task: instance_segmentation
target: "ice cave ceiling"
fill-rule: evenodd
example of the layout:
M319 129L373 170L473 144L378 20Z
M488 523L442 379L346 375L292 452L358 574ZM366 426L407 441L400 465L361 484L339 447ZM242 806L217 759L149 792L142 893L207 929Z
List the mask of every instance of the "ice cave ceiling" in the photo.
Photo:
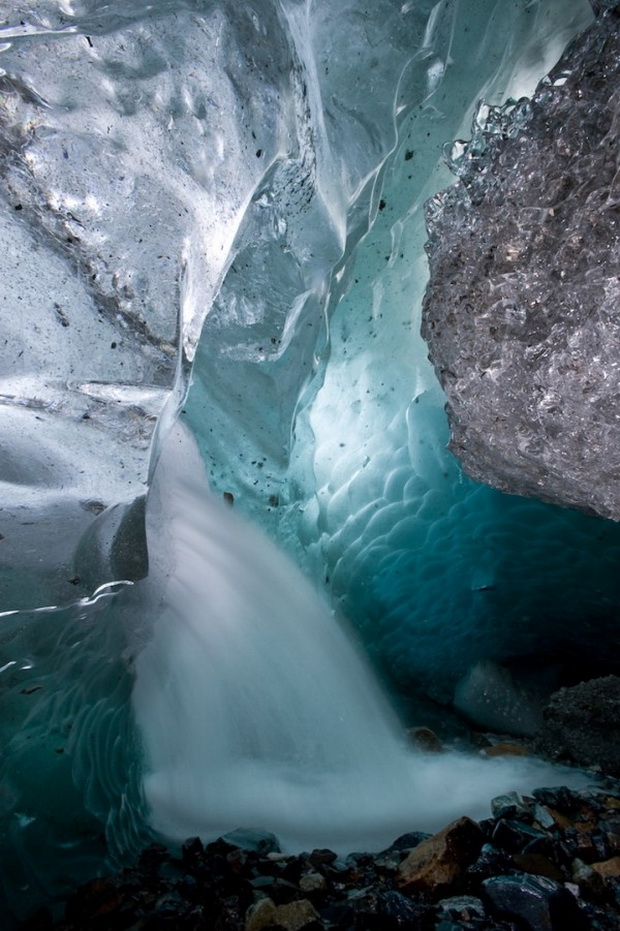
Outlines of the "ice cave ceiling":
M96 821L108 803L102 785L131 766L131 743L115 743L129 685L95 657L122 653L114 631L99 631L84 654L69 659L80 612L31 612L86 600L97 586L146 574L143 499L159 450L178 413L200 447L214 491L268 531L355 626L366 649L393 688L448 701L459 678L482 658L511 663L536 654L542 664L620 669L614 631L620 602L620 528L610 521L497 491L466 478L448 447L445 401L419 330L426 278L424 203L454 181L443 156L455 139L468 138L481 100L490 107L531 94L571 40L594 21L588 0L397 0L210 2L206 0L0 0L0 169L3 345L0 396L0 610L6 612L0 661L4 734L18 760L28 750L13 736L25 719L41 739L81 704L110 702L103 729L118 752L105 760L82 805ZM25 698L37 675L58 692L54 706ZM82 787L93 764L75 747L72 779ZM36 785L15 786L11 770L4 769L10 796L33 801ZM598 329L602 352L615 353L607 328ZM475 445L487 450L485 425ZM85 686L81 669L98 669ZM608 257L617 267L617 238Z

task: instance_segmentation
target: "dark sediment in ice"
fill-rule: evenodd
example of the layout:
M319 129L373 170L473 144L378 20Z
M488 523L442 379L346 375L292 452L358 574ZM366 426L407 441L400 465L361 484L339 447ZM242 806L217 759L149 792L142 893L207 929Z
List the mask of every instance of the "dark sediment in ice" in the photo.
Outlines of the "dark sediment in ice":
M453 450L470 476L504 490L620 520L620 406L618 393L620 321L620 175L618 168L620 113L620 5L601 4L597 22L571 45L555 69L541 83L531 101L508 102L502 109L478 111L471 144L455 143L450 158L459 181L427 204L431 276L424 302L423 334L447 397Z

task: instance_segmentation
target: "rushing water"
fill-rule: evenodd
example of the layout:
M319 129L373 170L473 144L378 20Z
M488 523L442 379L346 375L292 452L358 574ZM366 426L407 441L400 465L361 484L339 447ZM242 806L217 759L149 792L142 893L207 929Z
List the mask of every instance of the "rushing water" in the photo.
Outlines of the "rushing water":
M490 797L513 788L566 779L568 773L530 761L491 762L459 754L432 759L410 749L367 664L339 624L296 569L267 540L213 497L204 479L202 461L190 434L178 426L165 441L147 503L147 531L154 580L141 583L141 609L150 604L154 611L153 636L137 656L133 706L146 754L144 785L150 823L165 836L180 840L194 833L210 838L239 826L274 830L287 850L327 846L343 852L384 847L408 824L432 831L463 812L483 817Z

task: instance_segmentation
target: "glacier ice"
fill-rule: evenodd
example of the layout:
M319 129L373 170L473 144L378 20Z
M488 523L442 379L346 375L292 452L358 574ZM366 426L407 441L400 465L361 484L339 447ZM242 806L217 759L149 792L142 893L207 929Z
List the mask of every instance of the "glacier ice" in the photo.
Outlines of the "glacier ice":
M0 508L1 705L6 751L0 768L3 882L16 912L45 891L59 894L79 876L136 850L167 819L177 793L165 765L170 724L153 725L139 695L151 705L148 662L167 658L151 637L173 567L161 556L175 547L164 525L151 530L146 552L144 495L178 416L199 445L214 496L232 495L235 508L265 528L351 621L383 674L404 691L419 688L447 701L458 678L477 660L544 652L613 663L608 639L595 643L617 612L619 534L613 526L493 492L467 480L447 453L443 400L417 329L425 280L423 202L448 181L441 145L465 132L480 97L497 105L509 94L530 93L573 35L592 19L587 0L544 0L511 4L379 0L369 10L356 2L211 2L207 0L116 0L0 0L0 184L4 286ZM478 763L463 763L457 804L465 809L470 788L487 797L496 789L479 781ZM171 688L181 706L193 697L171 673ZM446 772L439 766L428 781L444 792ZM143 731L148 809L136 717ZM180 614L193 618L197 591ZM235 565L250 558L240 540ZM385 737L394 761L405 753ZM240 592L252 577L238 569Z

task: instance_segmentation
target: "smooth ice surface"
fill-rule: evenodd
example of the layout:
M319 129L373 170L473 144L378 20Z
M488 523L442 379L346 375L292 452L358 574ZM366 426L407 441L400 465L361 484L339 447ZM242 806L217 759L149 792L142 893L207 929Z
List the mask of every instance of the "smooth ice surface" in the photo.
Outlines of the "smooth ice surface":
M521 758L497 763L465 755L427 756L410 750L365 661L341 627L294 566L259 533L212 496L204 477L201 457L189 433L177 426L165 441L147 501L147 536L155 570L135 593L153 625L153 636L136 658L132 703L146 753L144 791L151 825L165 836L180 841L195 833L209 840L238 827L273 830L287 851L329 846L343 853L386 846L406 824L433 831L463 813L484 817L490 797L514 789L527 790L542 782L584 784L582 775Z

